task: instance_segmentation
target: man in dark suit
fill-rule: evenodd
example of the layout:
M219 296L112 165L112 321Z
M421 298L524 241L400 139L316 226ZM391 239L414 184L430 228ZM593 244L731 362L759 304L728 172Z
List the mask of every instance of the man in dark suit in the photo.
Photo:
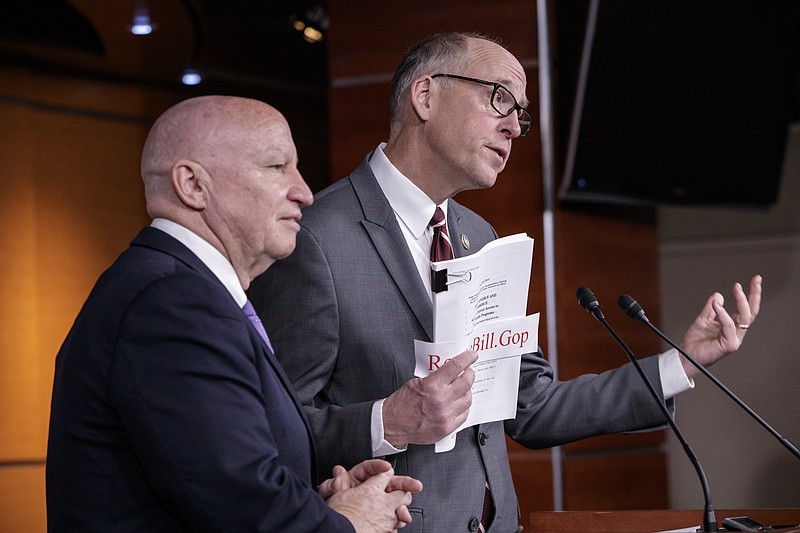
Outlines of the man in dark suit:
M302 206L312 203L310 191L297 170L297 155L288 124L278 111L263 103L243 98L213 96L190 99L167 110L152 127L141 158L147 210L154 221L98 280L57 356L46 469L49 531L241 531L286 532L392 531L411 520L406 507L421 488L419 481L394 475L390 463L368 460L349 471L336 466L333 477L315 488L314 442L307 420L259 322L248 317L246 292L253 278L293 251Z
M278 356L305 406L318 442L318 460L323 472L333 464L354 464L366 458L386 456L399 472L421 479L426 488L409 507L414 519L408 530L431 532L475 531L484 526L502 533L517 531L518 511L505 442L505 433L527 447L543 448L599 434L659 427L666 422L631 365L565 382L553 381L553 371L539 352L523 355L516 419L473 426L458 433L454 450L436 454L432 445L456 429L470 405L462 383L435 375L415 380L414 339L432 340L429 252L433 234L428 225L438 206L446 212L446 223L456 257L473 253L497 236L487 222L452 199L459 191L491 187L509 159L512 142L532 126L526 107L526 73L513 55L496 43L476 36L454 34L432 36L410 49L397 69L392 85L390 140L368 155L355 172L316 195L314 205L305 210L295 253L255 281L250 295L276 342ZM758 313L761 291L760 276L752 279L748 297L738 283L733 289L737 310L733 318L723 309L721 294L712 295L684 338L685 347L707 365L738 349L746 330ZM672 351L641 361L646 373L667 399L690 387L695 370ZM474 362L474 355L467 351L456 358L459 369Z

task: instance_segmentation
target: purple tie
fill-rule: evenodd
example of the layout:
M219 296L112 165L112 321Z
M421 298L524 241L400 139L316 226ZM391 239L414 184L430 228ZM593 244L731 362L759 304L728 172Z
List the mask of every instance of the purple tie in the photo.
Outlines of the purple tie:
M274 353L274 351L265 329L262 323L251 302L247 300L242 309L248 318L272 352Z
M448 233L447 232L445 216L442 209L437 206L434 214L429 224L433 229L433 238L431 247L430 258L432 262L448 260L454 257Z

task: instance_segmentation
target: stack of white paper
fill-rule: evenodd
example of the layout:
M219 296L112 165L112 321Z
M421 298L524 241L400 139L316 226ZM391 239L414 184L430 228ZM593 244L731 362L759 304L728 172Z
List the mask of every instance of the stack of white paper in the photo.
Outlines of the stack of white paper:
M526 317L527 301L532 262L533 240L524 234L517 234L493 241L473 255L432 264L432 271L442 274L446 271L447 289L433 294L434 320L434 342L415 341L416 365L415 375L420 378L429 375L448 359L470 348L478 352L479 360L472 367L476 374L472 390L472 406L467 420L452 434L436 444L436 452L449 451L454 447L456 431L482 423L507 419L515 416L521 354L537 350L539 313Z

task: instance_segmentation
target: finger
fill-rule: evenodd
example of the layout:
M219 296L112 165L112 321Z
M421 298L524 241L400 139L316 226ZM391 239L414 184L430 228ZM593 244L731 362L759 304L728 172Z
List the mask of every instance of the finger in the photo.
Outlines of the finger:
M385 495L393 508L398 509L402 506L406 506L412 503L412 497L411 493L404 491L391 491Z
M386 489L389 491L399 490L411 493L417 493L423 491L423 484L418 480L408 476L394 476Z
M331 481L330 488L334 493L338 492L342 490L350 488L351 485L349 476L345 468L339 465L338 465L333 468L333 478L329 481Z
M396 515L401 524L398 525L398 527L403 527L412 521L412 517L406 505L401 505L396 511Z
M467 350L448 360L435 372L425 379L431 379L437 381L442 381L446 383L450 383L457 378L478 359L478 354L472 350Z
M462 409L467 409L471 406L472 398L471 390L475 379L475 373L470 367L448 385L453 402L453 406L460 405Z
M736 301L737 313L737 323L749 325L752 320L752 315L748 297L745 293L741 284L737 282L734 284L733 293Z
M759 274L751 278L749 287L748 302L753 321L759 312L762 294L762 278Z
M750 281L749 291L746 295L743 288L739 282L734 285L734 294L737 304L737 317L736 321L739 334L743 337L748 326L753 323L760 309L761 293L762 293L761 282L761 276L755 275ZM737 324L743 324L747 327L741 327Z
M720 316L720 308L727 316L727 312L724 309L724 298L722 294L716 292L709 297L700 315L701 318L709 322L712 322Z
M374 490L382 492L386 492L389 484L394 476L393 471L388 471L376 474L363 481L362 485Z
M322 482L318 487L318 492L322 498L327 500L329 498L333 495L342 490L350 488L350 479L346 470L342 467L337 465L333 469L333 477Z
M317 489L321 497L326 500L332 496L335 492L331 486L333 480L327 479L320 484Z
M722 337L728 341L737 340L738 331L743 331L738 329L735 322L722 305L718 301L714 301L712 305L716 314L716 318L721 327Z
M372 459L361 462L349 471L349 476L360 483L373 476L381 473L393 471L390 463L384 460L378 459Z

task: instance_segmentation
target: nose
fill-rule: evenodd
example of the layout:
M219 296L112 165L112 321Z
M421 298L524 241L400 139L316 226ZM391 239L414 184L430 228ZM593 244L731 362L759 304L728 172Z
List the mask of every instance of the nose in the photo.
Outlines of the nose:
M307 206L313 204L313 194L305 181L299 171L295 171L295 178L290 186L288 193L288 199L296 202L302 206Z
M502 132L507 138L512 139L520 137L521 133L521 128L516 111L515 110L507 116L502 118L501 122Z

